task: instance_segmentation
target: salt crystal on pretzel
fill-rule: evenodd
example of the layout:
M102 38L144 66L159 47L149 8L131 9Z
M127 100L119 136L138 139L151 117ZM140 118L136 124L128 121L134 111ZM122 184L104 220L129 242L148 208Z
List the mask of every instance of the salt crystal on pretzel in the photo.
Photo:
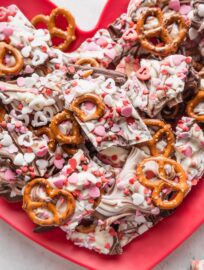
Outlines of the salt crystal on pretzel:
M184 90L185 83L188 73L191 61L192 58L181 55L172 55L167 57L160 61L147 59L142 59L140 63L140 67L137 71L132 73L130 78L127 82L122 88L125 90L133 105L137 109L139 109L143 112L147 113L150 117L154 117L161 111L163 107L174 101L174 105L182 101L182 93Z
M55 114L63 110L64 106L63 98L62 94L61 89L66 83L66 77L63 77L63 73L60 71L56 71L44 77L41 77L34 73L31 77L20 77L14 82L10 83L0 82L0 99L4 105L7 110L12 116L21 121L27 126L31 126L35 128L48 125L51 120Z
M204 173L204 163L203 159L204 141L204 134L202 130L194 120L194 119L187 117L182 117L178 123L176 129L176 133L175 154L177 162L179 162L186 172L188 176L188 186L196 185L198 181Z
M70 81L67 90L64 91L65 107L73 111L80 125L97 150L101 150L113 146L127 146L139 143L140 142L147 141L150 137L149 132L136 111L133 107L126 95L125 92L120 89L112 78L101 75L97 78L77 79Z

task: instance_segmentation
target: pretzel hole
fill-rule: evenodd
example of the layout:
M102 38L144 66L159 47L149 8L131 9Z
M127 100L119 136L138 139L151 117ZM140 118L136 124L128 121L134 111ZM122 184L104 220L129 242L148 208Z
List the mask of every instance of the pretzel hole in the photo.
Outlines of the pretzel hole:
M167 146L167 142L163 139L161 140L156 143L156 147L159 153L159 154L163 153L163 152ZM165 135L164 137L166 137Z
M81 103L79 107L82 112L86 115L91 115L95 113L96 112L96 108L97 108L95 104L90 101L86 101L82 103Z
M53 44L56 46L60 45L60 44L64 43L65 40L56 36L53 36L51 39Z
M157 162L153 161L149 161L144 164L144 166L143 171L145 175L146 179L147 179L152 182L153 182L157 180L158 180L159 172L159 167Z
M65 121L61 122L58 126L58 128L59 132L63 134L64 135L71 135L73 127L73 125L71 121Z
M169 33L172 38L173 39L177 37L179 33L180 29L179 28L179 24L176 22L174 22L174 23L168 26L167 29Z
M45 189L45 187L38 185L36 186L34 186L31 191L30 196L32 200L32 201L37 202L41 201L45 201L49 202L50 200L50 196L49 198Z
M144 30L150 30L158 27L159 26L160 26L159 22L157 18L153 16L149 16L148 18L147 16L147 20L146 18L143 28L144 26Z
M40 207L33 210L33 211L36 217L41 220L48 220L53 218L54 216L52 212L48 209L44 207Z
M2 60L3 65L7 66L8 67L12 67L16 65L16 60L14 56L8 51L4 56Z
M61 14L60 14L56 16L55 19L55 25L56 27L65 31L66 31L69 26L69 24L66 18Z

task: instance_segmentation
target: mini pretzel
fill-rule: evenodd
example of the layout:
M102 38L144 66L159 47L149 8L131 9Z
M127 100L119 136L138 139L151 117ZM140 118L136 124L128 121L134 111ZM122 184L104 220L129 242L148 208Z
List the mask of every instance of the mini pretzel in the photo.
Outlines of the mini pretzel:
M186 23L184 19L181 15L177 14L172 14L167 18L163 19L163 12L158 8L148 8L142 12L140 17L137 23L137 28L138 38L143 48L152 53L161 56L165 56L176 52L180 44L184 39L186 35L187 31L187 27ZM149 30L145 30L146 20L151 16L156 17L158 21L159 25L155 28ZM172 38L167 30L168 26L174 24L172 23L177 23L179 28L179 32L176 37ZM155 45L149 40L152 38L161 38L164 45L160 46Z
M201 89L192 100L189 101L186 108L186 112L188 116L193 118L197 121L200 122L204 122L204 114L200 115L194 112L194 110L200 103L204 102L204 90L202 89Z
M78 65L83 65L81 66L90 65L92 67L99 67L99 63L93 58L82 58L78 60L75 64ZM93 73L93 70L88 70L83 72L83 77L85 78L89 76Z
M49 182L43 178L38 178L33 180L26 185L24 190L23 201L23 208L27 213L31 220L36 224L43 226L57 226L61 225L69 218L74 214L75 208L75 200L73 196L69 191L65 190L57 189L53 189ZM46 193L46 199L42 198L32 199L32 192L34 187L43 187ZM55 200L60 197L65 198L67 204L67 208L64 212L58 211L56 207ZM46 209L50 211L53 216L44 219L38 216L36 210L40 208L41 209Z
M24 65L24 61L22 56L20 52L15 48L11 45L8 44L4 42L0 42L0 76L5 75L9 75L18 74L22 69ZM4 59L6 55L7 54L12 54L15 59L15 64L12 66L6 66L4 63Z
M137 178L140 183L146 187L152 190L152 194L151 197L154 204L161 209L173 209L180 205L184 198L188 190L187 180L187 176L180 164L173 160L162 156L152 157L143 160L138 166L136 172ZM144 167L146 163L151 161L155 161L158 165L158 173L157 180L153 181L147 178L144 171ZM164 166L168 164L173 167L176 174L176 182L168 179L165 170ZM176 195L170 200L162 198L162 192L165 188L169 188L174 191L176 191Z
M85 94L76 98L71 104L71 109L82 122L86 122L88 121L100 119L104 114L105 112L105 105L99 96L89 93L91 94ZM91 102L97 106L96 110L93 114L89 115L87 115L78 107L83 103L88 101Z
M83 138L80 133L80 127L74 118L71 112L65 110L60 113L59 112L56 116L55 115L51 121L50 127L57 141L64 144L76 144L76 145L80 144L83 140ZM64 122L65 121L70 121L72 124L72 129L70 133L70 135L66 135L61 132L60 131L58 127L60 123Z
M57 149L56 148L57 143L55 137L53 133L49 127L43 127L41 128L40 128L36 130L35 129L35 133L38 137L45 134L49 139L48 145L49 149L53 152Z
M32 24L35 26L41 22L45 24L48 28L49 31L52 38L57 37L64 40L64 42L57 46L55 47L63 51L66 51L69 47L72 42L76 39L75 34L75 29L76 25L75 20L71 13L67 10L63 8L57 8L53 10L52 11L50 15L51 16L39 15L35 16L32 20ZM65 31L61 29L56 26L56 19L59 15L63 16L66 20L68 24L67 30Z
M162 155L165 157L166 157L170 156L174 149L174 145L175 139L173 133L171 129L171 126L160 120L154 119L145 119L144 122L147 126L147 127L151 127L156 126L154 127L159 127L159 130L155 132L155 133L150 141L145 142L139 145L143 146L147 146L149 149L152 156L155 156ZM161 154L157 148L157 144L165 134L166 136L167 145L166 147L163 151Z

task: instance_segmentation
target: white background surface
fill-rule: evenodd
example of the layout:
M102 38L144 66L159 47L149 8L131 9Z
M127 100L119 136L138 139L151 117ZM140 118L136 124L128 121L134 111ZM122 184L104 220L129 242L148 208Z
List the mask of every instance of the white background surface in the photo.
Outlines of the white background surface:
M84 269L68 261L53 254L27 239L11 228L0 219L0 270L82 270ZM204 258L204 224L197 232L172 254L157 266L154 270L189 270L192 258L197 258L199 259ZM107 0L52 0L57 4L68 8L72 12L76 19L79 26L84 29L89 29L93 28L102 9L106 1ZM168 233L167 231L166 237L168 237ZM134 270L140 270L139 268Z

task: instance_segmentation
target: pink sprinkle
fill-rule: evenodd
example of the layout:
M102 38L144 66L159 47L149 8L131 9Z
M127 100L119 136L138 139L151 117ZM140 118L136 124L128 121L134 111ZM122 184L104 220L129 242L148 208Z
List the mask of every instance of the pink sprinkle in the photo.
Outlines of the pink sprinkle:
M62 189L64 184L64 180L63 179L59 179L53 182L53 183L57 188Z
M10 169L7 169L5 172L4 176L7 181L14 180L16 176L15 175Z
M99 188L98 188L94 186L95 187L91 187L89 190L89 193L90 197L95 198L99 197L100 196L100 192Z
M77 173L73 173L70 177L69 175L68 182L72 184L76 184L78 181L78 177Z
M126 117L130 117L132 114L132 107L131 106L127 106L123 108L122 107L121 114L122 116Z
M97 46L98 45L93 42L86 44L83 49L85 50L83 51L98 51L99 49L99 47Z
M85 109L87 110L91 110L96 106L91 102L85 102L84 105L85 105Z
M180 11L181 15L188 15L188 14L191 10L192 9L190 5L182 5L180 8L179 13Z
M151 212L153 215L157 215L160 214L160 209L157 207L156 207L152 209Z
M15 128L15 126L10 123L8 123L7 126L8 131L10 131L10 132L14 130Z
M36 154L36 156L41 157L45 156L48 152L48 148L44 146L45 147L43 147L40 149L39 150Z
M25 73L29 73L28 74L35 72L34 71L33 67L32 69L30 65L26 65L25 69Z
M104 137L106 134L105 127L101 125L102 126L98 126L94 129L94 133L99 136L102 137Z
M175 66L179 66L182 62L186 60L186 57L182 55L173 55L171 56L172 58L173 63Z
M102 47L106 47L108 44L107 40L105 39L107 38L101 37L95 42L100 46Z
M183 154L188 157L191 157L193 152L191 146L187 146L187 148L182 151Z
M116 53L115 49L108 49L110 50L106 50L105 55L109 57L110 59L114 60L116 57Z
M17 84L20 88L21 87L25 85L25 79L23 77L19 77L17 80Z
M55 168L62 169L65 161L64 159L55 159L54 161L54 165L57 167Z
M180 7L180 1L178 0L170 0L169 3L169 7L177 12L179 11Z
M8 37L12 35L13 33L13 29L9 28L4 28L3 33L6 37Z

